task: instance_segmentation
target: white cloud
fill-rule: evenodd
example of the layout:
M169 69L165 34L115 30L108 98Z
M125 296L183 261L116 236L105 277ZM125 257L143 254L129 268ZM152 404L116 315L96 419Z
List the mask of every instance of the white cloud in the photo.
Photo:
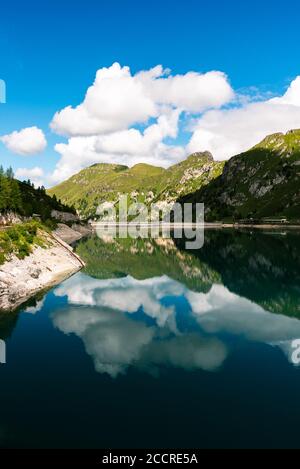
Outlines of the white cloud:
M200 74L195 72L189 72L184 75L171 75L166 78L145 81L149 88L151 96L157 103L170 105L183 111L193 113L199 113L210 108L218 108L227 103L234 98L234 93L228 82L227 76L224 73L216 71L212 71L204 74Z
M160 144L164 138L169 137L176 138L178 129L179 110L174 110L160 116L155 124L149 126L142 132L133 128L127 130L121 131L103 136L99 136L96 141L95 146L96 150L100 152L117 154L122 155L143 155L150 156L153 151L155 151L156 146Z
M271 133L287 131L294 128L300 128L300 75L293 81L282 96L269 99L270 93L261 94L258 90L251 88L243 95L239 95L233 91L225 74L218 71L211 71L203 74L190 71L185 74L173 75L160 65L148 70L132 74L128 66L122 67L117 62L110 67L98 70L94 83L88 88L84 100L76 107L68 106L55 114L50 125L54 132L68 136L67 142L55 144L55 150L60 156L53 173L47 176L48 183L52 185L61 182L87 166L97 163L116 163L130 166L142 162L158 166L167 167L180 161L194 151L210 151L216 159L223 160L247 150ZM35 126L0 137L0 139L10 151L22 155L30 155L43 151L47 144L43 131ZM30 177L38 184L42 183L40 175L25 175L25 169L21 168L19 173L22 178Z
M281 97L274 98L269 101L275 103L280 104L285 104L297 106L300 106L300 76L297 76L291 83L288 89L285 94Z
M260 93L256 88L251 87L241 95L234 92L226 75L219 71L211 71L203 74L190 71L185 74L173 75L160 65L148 70L132 74L128 66L122 67L116 63L109 67L98 70L94 83L89 87L82 103L75 107L69 106L56 113L50 125L53 131L68 138L67 142L55 144L55 150L61 156L48 182L52 185L59 183L86 167L95 163L116 163L131 166L141 162L166 167L179 162L189 154L196 151L210 151L217 160L223 160L247 150L260 141L267 135L276 132L285 132L291 129L300 127L300 76L295 79L283 95L269 100L270 93Z
M190 72L184 75L166 76L166 71L160 66L132 75L129 67L121 67L117 62L110 67L98 70L94 84L88 89L84 101L75 108L69 106L55 114L50 127L57 133L70 136L88 136L98 134L104 134L124 130L137 123L146 123L150 117L155 118L164 113L164 105L174 107L186 112L201 112L206 109L220 106L231 100L234 94L225 74L213 71L205 74Z
M43 180L44 172L42 168L38 167L35 167L30 169L26 168L18 168L15 173L15 177L21 181L30 179L35 185L36 187L44 185L43 184Z
M300 128L300 76L293 81L284 95L280 97L274 98L260 102L246 104L240 107L231 109L211 110L203 114L196 123L193 128L194 132L188 146L188 152L210 150L216 159L227 159L232 156L247 150L256 144L268 135L277 132L285 132L291 129Z
M47 147L47 142L44 134L42 130L34 126L34 127L25 128L19 131L15 131L10 134L0 137L0 139L10 151L17 154L26 156L36 154L41 152Z
M168 166L175 163L184 157L186 151L180 146L172 145L168 145L162 142L166 137L175 138L178 132L179 110L165 109L164 114L159 117L155 123L146 127L143 131L133 128L116 132L110 134L86 137L71 137L66 144L57 144L54 149L62 155L52 176L53 183L66 179L83 168L95 163L108 162L112 162L131 166L142 161L151 164L159 166Z
M146 71L142 71L133 75L128 67L122 67L116 62L111 67L98 70L95 81L87 91L84 101L76 107L69 106L55 114L50 125L54 132L70 137L66 143L58 143L54 149L62 156L50 179L53 184L58 183L91 164L105 162L124 164L130 166L140 162L166 167L178 162L186 156L185 146L166 143L166 139L177 139L180 116L220 107L233 99L234 93L225 74L215 71L202 74L195 72L189 72L183 75L172 75L160 65Z
M55 114L51 126L54 131L61 134L65 134L73 136L84 135L91 135L116 131L126 128L134 123L147 121L149 117L156 116L157 112L154 101L144 92L143 84L136 77L132 76L128 67L121 67L117 62L110 67L98 70L94 84L88 89L83 103L74 108L70 106Z

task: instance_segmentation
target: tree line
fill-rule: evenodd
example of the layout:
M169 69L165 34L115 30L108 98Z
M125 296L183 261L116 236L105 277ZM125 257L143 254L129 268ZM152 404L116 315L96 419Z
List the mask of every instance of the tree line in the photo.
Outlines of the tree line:
M0 212L13 211L20 212L22 207L21 193L18 182L14 179L14 175L13 171L11 167L5 171L3 167L4 166L0 166Z
M75 209L64 204L54 196L52 197L47 194L44 185L36 188L30 180L20 182L22 181L15 180L13 171L11 167L5 170L2 165L0 167L0 213L14 212L24 216L30 217L34 214L39 214L43 220L51 218L51 211L56 210L76 213Z

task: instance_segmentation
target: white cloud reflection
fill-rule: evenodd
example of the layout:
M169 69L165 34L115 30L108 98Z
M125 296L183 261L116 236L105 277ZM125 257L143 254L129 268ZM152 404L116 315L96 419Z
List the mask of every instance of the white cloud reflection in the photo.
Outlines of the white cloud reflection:
M229 352L227 344L219 336L221 332L255 341L279 346L290 359L290 344L293 339L300 337L300 320L268 312L253 302L232 293L224 285L214 284L208 293L193 292L183 285L165 276L139 281L129 276L120 279L98 280L79 274L67 280L54 291L57 296L67 296L69 307L53 313L53 324L65 334L74 333L83 340L87 353L92 357L97 371L115 377L125 372L130 365L146 370L153 371L160 365L179 367L188 370L193 369L216 370L222 365ZM184 298L195 323L183 333L178 326L176 314L176 297ZM138 319L131 315L140 311L146 314ZM172 306L166 306L166 298L170 302ZM144 320L147 316L153 322Z

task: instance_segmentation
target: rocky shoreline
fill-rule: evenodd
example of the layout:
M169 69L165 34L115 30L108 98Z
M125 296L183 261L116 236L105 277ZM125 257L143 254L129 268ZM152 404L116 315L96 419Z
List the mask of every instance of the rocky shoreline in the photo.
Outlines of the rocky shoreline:
M42 234L48 247L35 247L30 255L21 260L14 256L9 260L0 266L0 311L12 311L40 292L51 288L80 270L84 266L84 262L75 254L70 246L55 234L50 234L45 232Z

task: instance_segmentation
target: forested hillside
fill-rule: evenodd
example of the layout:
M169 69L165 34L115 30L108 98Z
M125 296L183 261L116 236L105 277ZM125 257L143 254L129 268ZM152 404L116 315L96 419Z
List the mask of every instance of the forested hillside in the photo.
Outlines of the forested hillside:
M74 209L63 204L54 196L52 197L47 194L44 187L35 188L33 184L29 180L21 182L15 179L11 168L4 170L2 166L0 166L0 214L4 214L8 212L13 212L23 216L29 217L35 214L40 215L43 221L44 220L51 218L51 210L57 210L74 213L76 213Z

